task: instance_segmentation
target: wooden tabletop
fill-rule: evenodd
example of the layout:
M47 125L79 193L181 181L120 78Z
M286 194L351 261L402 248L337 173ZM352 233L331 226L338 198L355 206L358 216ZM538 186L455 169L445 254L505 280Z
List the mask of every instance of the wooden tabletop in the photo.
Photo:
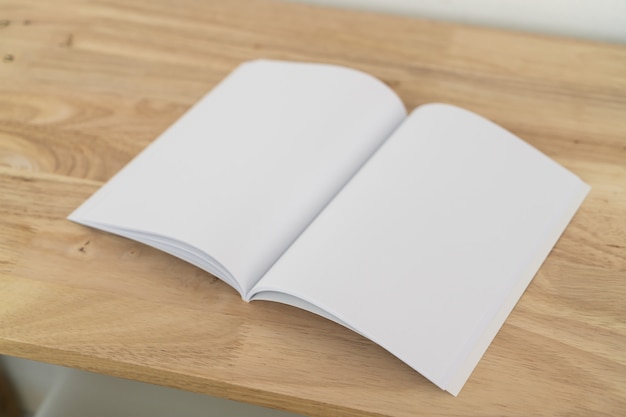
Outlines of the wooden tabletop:
M366 13L268 1L152 0L4 0L0 5L0 269L0 353L27 358L313 415L431 415L616 415L626 413L626 47L528 35ZM449 102L482 114L527 140L592 185L592 191L457 398L442 391L375 344L338 325L294 308L267 302L244 303L231 288L206 273L165 254L133 242L70 223L65 217L240 62L260 57L341 64L364 70L384 80L400 95L409 109L427 102Z

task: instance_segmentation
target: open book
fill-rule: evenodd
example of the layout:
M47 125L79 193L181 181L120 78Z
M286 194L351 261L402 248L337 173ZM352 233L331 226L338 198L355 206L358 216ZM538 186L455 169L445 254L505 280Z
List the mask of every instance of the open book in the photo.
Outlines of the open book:
M384 83L359 71L328 65L259 60L242 64L72 214L70 220L145 243L183 259L219 277L239 292L244 300L273 300L309 310L350 328L377 343L443 389L457 395L495 335L582 202L589 189L580 179L506 130L466 110L443 104L423 105L407 115L400 99Z

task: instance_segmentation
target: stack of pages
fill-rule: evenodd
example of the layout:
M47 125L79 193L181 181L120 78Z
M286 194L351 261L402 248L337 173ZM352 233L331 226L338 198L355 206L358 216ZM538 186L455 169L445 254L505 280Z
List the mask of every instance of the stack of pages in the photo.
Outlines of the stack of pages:
M333 320L376 342L443 389L457 395L495 335L582 202L590 188L577 177L508 131L466 110L444 104L427 104L407 114L400 99L385 84L362 72L337 66L260 60L242 64L72 214L70 220L142 242L190 262L224 280L241 294L244 300L272 300L305 309Z

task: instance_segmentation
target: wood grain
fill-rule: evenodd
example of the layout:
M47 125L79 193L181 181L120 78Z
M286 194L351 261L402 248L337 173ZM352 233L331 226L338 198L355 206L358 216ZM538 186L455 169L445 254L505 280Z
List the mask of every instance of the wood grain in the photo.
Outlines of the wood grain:
M458 415L621 415L626 407L626 124L626 47L520 34L374 14L268 1L123 0L6 0L0 4L0 334L0 353L110 374L316 416L345 415ZM593 190L488 350L458 399L445 393L374 344L333 323L293 308L261 301L246 305L230 287L192 266L140 244L72 224L65 217L240 62L259 57L337 63L367 71L388 83L410 108L430 101L450 102L482 114L509 129L582 177Z

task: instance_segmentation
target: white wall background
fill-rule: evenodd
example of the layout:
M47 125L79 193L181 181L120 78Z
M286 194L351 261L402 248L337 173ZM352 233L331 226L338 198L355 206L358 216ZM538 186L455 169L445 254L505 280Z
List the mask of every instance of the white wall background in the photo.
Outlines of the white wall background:
M352 8L394 13L439 20L443 20L539 33L558 35L577 38L611 42L626 43L626 0L292 0L330 6Z
M338 7L345 7L407 15L412 16L540 33L611 42L626 43L626 0L291 0ZM60 368L28 361L0 357L0 362L4 363L22 395L24 404L31 413L35 412L54 383ZM233 409L232 415L239 415L238 410Z

